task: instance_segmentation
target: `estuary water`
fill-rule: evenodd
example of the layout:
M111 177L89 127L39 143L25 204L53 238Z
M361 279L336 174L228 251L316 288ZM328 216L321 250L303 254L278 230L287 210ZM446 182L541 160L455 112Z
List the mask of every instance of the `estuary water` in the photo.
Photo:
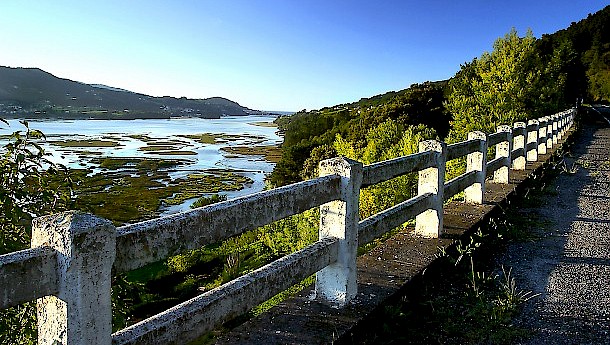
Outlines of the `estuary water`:
M180 178L192 173L202 172L212 169L230 170L240 175L251 178L254 182L240 191L222 192L230 198L257 192L263 189L265 176L272 171L274 164L265 160L263 156L244 155L223 151L222 148L244 146L267 146L280 144L283 140L277 133L277 128L260 125L273 121L275 117L265 116L229 116L217 119L183 118L127 120L28 120L30 128L40 130L47 136L47 142L43 145L48 153L52 154L51 160L72 168L91 168L95 174L101 171L98 165L99 159L104 157L127 158L178 159L183 163L169 171L171 178ZM8 120L10 127L0 123L0 137L25 128L16 120ZM191 201L184 204L167 208L166 213L182 211L190 206ZM207 135L207 140L197 140L195 136ZM103 143L97 146L96 141Z

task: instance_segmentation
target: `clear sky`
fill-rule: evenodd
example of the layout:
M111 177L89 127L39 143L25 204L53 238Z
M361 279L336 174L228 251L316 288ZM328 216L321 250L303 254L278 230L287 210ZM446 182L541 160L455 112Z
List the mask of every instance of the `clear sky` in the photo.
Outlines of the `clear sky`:
M222 96L254 109L291 111L321 108L408 87L413 83L445 79L453 76L461 64L492 48L493 41L515 27L522 36L530 27L536 37L562 29L607 5L607 0L498 0L465 1L407 0L165 0L75 0L0 0L0 66L38 67L57 76L87 83L98 83L151 95L199 98Z

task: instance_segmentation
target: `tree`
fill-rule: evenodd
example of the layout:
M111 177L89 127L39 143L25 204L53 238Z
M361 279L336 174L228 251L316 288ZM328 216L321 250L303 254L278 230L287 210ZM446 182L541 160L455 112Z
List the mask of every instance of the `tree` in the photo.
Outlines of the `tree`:
M22 121L26 131L14 131L0 151L0 254L6 253L27 248L30 242L31 232L31 219L52 212L64 211L68 205L70 198L69 184L62 180L69 175L62 173L63 167L54 164L48 159L45 151L37 142L45 137L42 132L30 129L27 122ZM0 311L0 343L36 344L36 332L35 303L31 302L18 306ZM6 121L0 119L4 124L9 125Z
M537 41L530 30L524 37L519 37L514 28L509 33L495 41L492 53L486 52L479 58L462 66L461 69L449 83L450 91L446 104L447 109L452 113L453 117L450 141L464 140L468 132L478 130L490 133L495 131L498 125L507 124L541 116L556 111L563 106L566 83L567 67L576 59L573 49L567 41L555 47L551 54L545 55L538 50Z
M603 44L595 42L592 48L585 53L583 59L588 63L589 67L586 72L589 81L588 88L589 93L593 101L603 101L610 102L610 43Z
M470 63L463 65L461 69L450 82L450 92L446 105L447 109L453 114L452 130L449 137L453 140L463 140L468 132L479 130L486 132L494 132L497 125L511 123L528 118L526 100L531 94L529 89L536 77L536 70L534 66L534 47L535 39L530 30L523 39L519 37L514 28L509 33L495 41L492 53L486 52L479 58L474 60Z
M50 161L44 149L38 142L45 138L43 133L37 130L31 129L26 121L22 121L26 131L17 131L11 134L8 142L0 152L0 211L3 215L0 219L0 254L6 253L27 248L30 242L31 228L31 220L36 217L51 213L65 210L70 202L70 195L69 184L68 175L64 173L66 169Z
M366 136L366 145L362 148L355 147L354 143L348 141L338 135L334 143L334 148L339 155L360 161L365 164L370 164L404 156L418 152L419 141L438 138L436 132L422 125L416 126L403 126L394 120L389 119L369 130ZM362 190L360 194L360 218L363 219L397 204L413 196L416 184L416 174L408 174L378 184Z

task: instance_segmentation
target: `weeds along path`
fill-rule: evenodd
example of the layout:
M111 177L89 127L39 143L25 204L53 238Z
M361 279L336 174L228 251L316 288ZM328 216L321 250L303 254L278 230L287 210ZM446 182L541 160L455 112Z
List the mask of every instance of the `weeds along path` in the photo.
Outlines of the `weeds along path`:
M599 114L584 122L570 153L566 155L562 173L546 188L556 192L543 194L539 205L523 211L540 220L540 226L532 228L533 240L511 244L499 263L512 269L519 288L540 295L529 301L515 321L515 325L531 331L530 336L521 340L518 344L610 344L610 126Z

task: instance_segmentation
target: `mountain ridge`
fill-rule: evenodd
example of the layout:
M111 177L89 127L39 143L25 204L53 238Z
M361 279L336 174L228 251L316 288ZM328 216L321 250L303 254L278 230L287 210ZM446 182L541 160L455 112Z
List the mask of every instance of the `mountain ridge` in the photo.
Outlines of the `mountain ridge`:
M169 96L155 97L101 84L89 84L58 77L39 68L8 67L0 66L0 118L59 118L74 119L79 118L112 119L159 118L182 117L218 118L228 115L242 116L263 113L260 111L250 109L226 98L216 97L201 99L178 98Z

